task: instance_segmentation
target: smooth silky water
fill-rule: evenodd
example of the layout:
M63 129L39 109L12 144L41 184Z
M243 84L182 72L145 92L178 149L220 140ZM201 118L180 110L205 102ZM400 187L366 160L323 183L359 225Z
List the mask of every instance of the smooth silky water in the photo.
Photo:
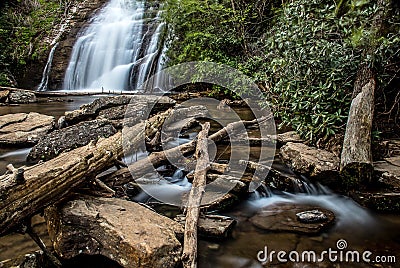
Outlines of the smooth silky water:
M364 209L350 199L336 194L321 186L316 187L305 183L307 189L306 193L288 193L266 190L250 194L247 199L228 211L220 212L236 219L238 223L233 232L232 237L224 241L200 241L199 250L199 267L260 267L261 265L256 259L257 253L267 246L271 250L312 250L319 252L336 247L336 240L345 239L352 250L369 250L378 255L395 255L400 261L400 235L399 231L400 217L396 215L382 215ZM106 91L137 91L149 76L162 69L165 62L166 45L163 41L165 25L159 21L162 14L159 8L143 1L125 0L110 0L96 17L92 19L88 27L82 30L74 46L64 83L63 91L98 91L102 89ZM268 232L254 227L248 219L265 206L282 203L289 203L317 205L335 212L336 222L334 226L322 234L310 236L283 232ZM37 112L58 117L68 111L76 109L83 104L90 102L99 96L73 96L64 98L74 101L65 102L38 103L14 106L0 106L0 115L21 112ZM0 261L38 249L27 235L12 234L0 238ZM159 184L160 191L167 195L180 194L188 191L191 185L182 171L178 169L165 177L171 184ZM18 166L26 164L25 160L30 148L0 149L0 172L4 172L8 163ZM366 264L345 263L338 266L328 264L304 266L287 263L277 267L367 267ZM227 160L231 154L229 146L218 144L215 158L221 161ZM55 46L44 71L40 90L46 90L49 70ZM42 238L49 244L44 221L38 218L36 227ZM251 112L244 108L234 109L244 120L252 119ZM250 160L257 160L260 152L260 147L251 147L250 152ZM142 193L131 198L137 201L146 202L153 200L146 194ZM173 141L176 145L194 138L196 133L192 132L184 138ZM284 172L291 173L290 169L275 160L274 167ZM162 89L163 77L158 77L153 86ZM211 115L221 114L219 110L209 107ZM170 208L165 214L173 216L177 209ZM225 124L236 120L227 116L222 122ZM138 159L146 156L146 152L131 157ZM211 131L215 131L219 124L213 122ZM400 267L395 265L375 266L378 267ZM241 157L238 150L237 157Z
M220 214L231 216L238 221L231 238L224 241L209 241L201 240L199 247L199 267L262 267L256 259L257 253L266 246L272 250L313 250L319 253L330 248L335 248L337 239L345 239L348 243L350 249L363 251L368 250L381 255L396 255L400 249L399 216L376 214L361 207L349 198L338 195L321 186L314 186L306 184L308 188L307 193L291 193L264 191L249 194L248 198L233 208ZM335 225L327 231L319 235L304 235L282 232L278 233L265 231L255 227L247 220L264 206L280 203L290 203L315 205L332 210L337 217ZM74 102L31 104L15 106L0 107L0 114L12 113L24 111L34 111L58 117L68 110L76 109L84 103L88 103L99 96L81 96L77 97L67 97ZM0 261L34 250L38 249L27 235L13 234L0 238ZM172 183L159 185L160 191L167 195L180 194L189 190L191 185L187 180L185 173L178 169L166 176L166 180ZM24 164L30 148L22 148L18 149L0 150L0 170L5 172L5 166L9 163L19 166ZM216 157L219 161L227 160L230 155L228 145L219 145ZM45 225L38 220L37 229L45 241L49 242ZM251 112L244 108L237 108L236 111L242 119L251 119ZM141 193L133 198L137 201L144 202L150 202L155 201L145 194ZM252 147L250 151L250 160L257 160L259 153L259 147ZM190 132L185 138L175 141L176 145L195 138L196 132ZM273 167L290 174L292 172L277 160ZM165 207L163 213L172 216L176 214L176 209ZM344 267L366 267L365 264L346 263ZM288 263L279 265L278 267L301 267ZM139 159L146 157L145 152L131 157ZM217 130L219 124L213 124L212 132ZM210 108L212 113L221 112ZM232 121L228 117L226 122Z
M160 71L164 62L164 47L165 23L161 22L162 11L152 2L128 0L110 0L98 15L93 18L89 26L81 31L73 49L70 61L64 78L63 90L88 90L92 89L119 90L138 90L149 77L156 72ZM158 87L162 85L153 85Z

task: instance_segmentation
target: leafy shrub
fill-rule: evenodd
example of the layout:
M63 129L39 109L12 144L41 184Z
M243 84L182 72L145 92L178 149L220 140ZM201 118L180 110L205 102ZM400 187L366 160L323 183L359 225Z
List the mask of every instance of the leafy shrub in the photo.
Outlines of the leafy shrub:
M48 43L44 40L48 37L55 26L60 23L65 14L67 8L71 1L67 0L6 0L1 3L0 8L0 73L2 77L9 76L10 73L17 74L22 72L28 62L41 60L46 61L48 50ZM9 85L9 79L0 79L1 85Z
M363 61L380 69L384 60L392 49L399 46L397 30L397 40L390 31L385 34L375 34L376 29L371 28L373 17L378 10L375 1L360 0L342 1L340 6L331 1L317 0L298 0L286 4L277 14L277 18L267 35L265 42L266 73L265 80L271 96L271 105L286 125L290 125L305 137L312 140L333 134L344 129L348 113L354 81L358 68ZM380 86L384 86L385 81L380 74L381 82Z

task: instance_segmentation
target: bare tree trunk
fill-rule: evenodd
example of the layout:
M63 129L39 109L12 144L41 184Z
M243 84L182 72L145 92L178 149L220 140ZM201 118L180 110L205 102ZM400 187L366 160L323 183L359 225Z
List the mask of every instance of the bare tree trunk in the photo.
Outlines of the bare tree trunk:
M354 86L351 105L348 119L346 129L342 151L341 158L340 170L344 185L349 189L370 183L373 177L373 164L371 148L371 136L374 112L374 95L377 87L374 70L364 62L359 68ZM372 35L369 46L364 52L364 57L367 58L373 54L376 46L376 42L382 31L386 18L390 12L391 0L378 0L377 4L379 8L374 16L371 28Z
M374 107L374 94L376 87L375 79L372 71L367 66L363 66L360 70L354 87L353 98L351 105L345 134L341 157L341 162L340 169L344 184L348 188L352 188L364 183L369 183L372 179L373 170L371 146L371 136Z
M188 199L186 210L186 215L184 239L184 244L182 258L183 266L186 268L193 268L197 267L197 233L198 221L200 210L201 201L206 187L206 175L210 165L208 150L208 133L210 126L209 122L202 125L202 129L198 136L195 156L197 161L192 187Z

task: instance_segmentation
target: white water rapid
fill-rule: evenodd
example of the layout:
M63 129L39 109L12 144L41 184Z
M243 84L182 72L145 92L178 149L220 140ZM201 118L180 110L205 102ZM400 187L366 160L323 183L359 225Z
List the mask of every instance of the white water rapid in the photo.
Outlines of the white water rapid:
M97 90L102 89L106 91L113 90L121 91L132 90L139 90L141 85L153 74L162 68L163 37L165 30L165 24L161 22L161 12L157 4L134 0L111 0L101 11L98 15L94 17L87 28L81 32L74 46L68 68L66 72L63 86L63 90Z

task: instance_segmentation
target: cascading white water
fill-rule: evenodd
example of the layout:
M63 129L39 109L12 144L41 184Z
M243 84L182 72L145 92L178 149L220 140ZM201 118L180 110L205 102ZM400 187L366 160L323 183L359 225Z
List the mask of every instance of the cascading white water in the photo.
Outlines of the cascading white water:
M155 8L146 6L145 1L127 0L111 0L92 21L87 29L83 31L74 46L69 64L67 69L63 86L63 90L87 90L91 89L120 90L136 90L159 68L158 59L163 50L162 38L165 27L160 18L161 12Z
M38 91L46 91L47 89L49 77L49 75L51 68L52 63L55 51L58 46L59 43L56 43L52 48L49 54L48 60L46 64L42 75L42 79L41 82L37 88Z

